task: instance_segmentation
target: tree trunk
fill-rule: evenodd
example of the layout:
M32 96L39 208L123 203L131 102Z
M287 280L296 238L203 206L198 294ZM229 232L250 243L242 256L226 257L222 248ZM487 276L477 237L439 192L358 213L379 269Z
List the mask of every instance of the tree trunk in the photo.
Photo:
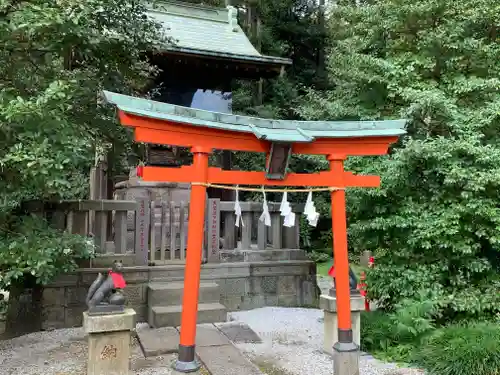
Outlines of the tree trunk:
M25 334L40 331L42 327L42 306L43 286L36 284L35 278L30 275L26 275L18 282L12 285L9 292L9 296L6 325L5 337L16 337Z

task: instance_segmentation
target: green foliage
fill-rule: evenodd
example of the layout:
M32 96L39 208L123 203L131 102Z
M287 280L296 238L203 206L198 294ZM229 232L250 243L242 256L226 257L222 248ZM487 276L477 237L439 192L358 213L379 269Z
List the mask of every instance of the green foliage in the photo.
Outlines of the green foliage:
M486 323L480 323L475 325L467 326L456 325L443 328L435 332L429 339L426 344L414 353L414 359L418 365L422 366L431 375L496 375L500 373L500 327L498 324Z
M256 6L261 22L260 35L258 42L253 35L249 35L250 39L257 45L261 45L261 52L266 55L286 57L293 59L293 65L287 68L287 72L285 76L263 82L263 105L257 105L252 101L253 93L252 83L238 82L233 91L233 111L250 114L261 117L274 118L295 119L299 116L295 109L305 88L316 87L323 87L326 82L322 68L324 64L320 56L326 44L326 34L324 28L319 20L320 11L317 2L309 0L281 0L277 1L263 0L251 5Z
M330 255L324 252L322 252L313 250L307 253L307 254L309 258L310 259L316 263L323 263L328 261L331 260L331 253Z
M44 1L1 0L0 5L0 132L0 238L0 289L26 273L36 277L39 283L46 283L56 274L76 267L73 259L88 256L83 239L58 232L36 223L29 217L19 217L21 203L30 200L84 199L88 191L88 175L96 154L101 154L112 146L114 151L114 165L118 165L122 154L130 148L130 134L115 121L114 110L104 105L99 94L102 89L131 94L142 89L155 70L143 61L144 53L167 41L160 40L157 25L146 18L142 2L131 0L91 0L83 2L72 0Z
M412 354L416 349L435 329L435 325L434 320L438 313L440 307L434 302L427 299L421 294L420 300L414 301L407 300L403 301L393 313L388 314L381 310L370 312L363 312L361 317L362 321L361 330L362 349L370 352L389 360L401 362L408 362L411 358Z
M126 132L117 125L112 111L104 106L98 96L101 88L130 93L142 86L153 70L141 60L141 54L157 42L156 25L146 20L143 6L132 0L94 0L83 2L69 0L48 2L39 0L29 2L9 0L0 2L0 106L0 188L3 194L2 210L8 210L25 199L81 197L84 193L88 172L96 148L105 147L111 141L118 150L130 140Z
M261 52L266 55L287 57L293 59L293 65L287 68L286 74L279 78L263 81L262 91L263 103L257 106L253 100L255 89L253 82L236 82L233 88L233 112L268 118L293 119L301 118L296 109L301 96L308 87L324 88L327 81L324 75L324 63L321 55L326 45L326 31L320 20L320 9L317 2L309 0L292 0L266 1L255 3L262 24L260 37L260 41L253 40L261 45ZM330 211L330 195L326 192L315 194L314 199L317 210L322 214L318 228L312 228L308 225L301 225L301 246L306 249L329 246L328 239L320 238L326 233L327 237L331 231L331 224L328 218ZM293 155L290 164L290 171L304 173L328 169L328 163L324 157L313 155ZM264 154L235 153L233 160L233 168L244 170L263 170L265 163ZM290 202L304 203L304 194L289 194ZM279 200L282 196L269 194L268 200ZM248 199L260 199L253 195L244 197Z
M28 275L36 279L36 283L40 285L46 284L61 273L73 271L77 268L76 260L88 259L93 256L94 248L92 241L83 237L61 232L51 228L42 220L36 217L21 217L13 228L17 230L15 234L0 239L0 289L8 289L14 283L21 280Z
M392 267L386 264L387 260L385 258L377 257L377 267L370 269L367 273L368 297L376 300L379 307L386 310L394 310L401 299L417 299L420 291L424 290L432 296L432 299L437 299L445 294L440 281L440 271L438 266L413 264L407 264L403 267Z
M358 172L382 175L381 189L360 189L349 193L349 238L354 249L380 251L376 269L370 272L367 281L371 297L380 301L384 308L394 310L398 302L406 298L417 298L416 293L422 289L428 290L431 298L442 301L443 320L494 315L499 313L500 219L500 137L495 129L500 129L500 47L498 29L500 8L488 0L437 1L384 0L375 2L340 1L330 14L331 49L329 55L329 78L335 87L327 92L309 91L298 110L303 117L311 119L374 119L403 117L408 119L408 134L391 151L389 156L350 160L347 166Z

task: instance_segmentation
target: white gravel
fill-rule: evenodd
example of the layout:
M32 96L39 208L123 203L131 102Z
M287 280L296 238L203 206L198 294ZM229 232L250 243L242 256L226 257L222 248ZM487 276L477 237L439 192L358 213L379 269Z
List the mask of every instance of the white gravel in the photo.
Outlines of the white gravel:
M88 345L82 327L73 329L61 329L48 332L41 332L25 335L14 339L0 341L0 375L87 375L86 366ZM175 372L170 367L176 356L172 354L145 359L135 337L132 342L131 365L130 375L171 375ZM143 329L145 325L139 324L136 329Z
M231 313L231 319L248 324L262 339L264 343L256 344L236 344L239 348L251 358L257 361L263 361L270 362L285 370L291 375L332 375L333 369L332 357L322 352L323 326L321 319L323 315L322 310L316 309L286 308L267 307L248 311ZM368 355L363 355L360 359L360 375L413 375L422 374L419 370L411 369L400 369L394 364L389 364L381 362Z
M231 319L248 324L264 341L259 344L236 344L240 349L257 362L264 361L287 371L272 373L282 375L332 375L333 365L331 357L322 352L323 326L321 321L322 311L317 309L279 308L268 307L249 311L230 313ZM0 375L85 375L86 371L85 366L87 354L87 345L83 329L77 328L34 333L10 340L0 341ZM132 363L131 375L171 375L170 363L176 358L172 355L145 359L134 339L131 359ZM362 356L360 360L360 375L422 375L419 370L399 369L395 364L387 364L376 360L369 356ZM145 325L140 323L136 329L143 329Z

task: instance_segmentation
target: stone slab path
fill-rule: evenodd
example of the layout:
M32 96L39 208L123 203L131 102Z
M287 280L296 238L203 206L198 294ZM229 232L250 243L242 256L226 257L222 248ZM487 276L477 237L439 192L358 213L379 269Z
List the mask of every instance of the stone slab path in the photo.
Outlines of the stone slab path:
M228 345L205 347L200 347L196 349L197 354L202 362L209 371L211 375L264 375L256 365L255 365L234 346L232 345Z
M215 326L222 332L234 343L260 343L263 341L261 339L247 324L239 322L229 322L225 323L215 323Z
M197 326L196 349L196 354L207 370L213 375L261 375L263 374L255 364L254 364L233 345L233 342L239 342L252 343L261 342L260 338L246 324L227 322L229 323L207 324L201 324ZM147 325L137 329L137 336L141 347L146 358L154 356L176 353L179 341L179 328L162 328L158 329L148 328Z
M137 337L141 348L145 357L152 357L164 354L170 354L178 352L179 337L179 333L174 327L164 327L166 328L150 329L146 328L137 330Z

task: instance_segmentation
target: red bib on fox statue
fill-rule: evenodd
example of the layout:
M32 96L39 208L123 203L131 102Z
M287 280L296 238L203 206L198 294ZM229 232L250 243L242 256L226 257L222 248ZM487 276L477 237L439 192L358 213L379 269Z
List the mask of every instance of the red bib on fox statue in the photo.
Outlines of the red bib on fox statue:
M329 270L328 273L329 276L333 278L335 278L335 270L333 265Z
M110 270L109 273L113 281L114 287L116 289L123 289L126 287L126 283L124 278L122 274L114 272L115 271Z

